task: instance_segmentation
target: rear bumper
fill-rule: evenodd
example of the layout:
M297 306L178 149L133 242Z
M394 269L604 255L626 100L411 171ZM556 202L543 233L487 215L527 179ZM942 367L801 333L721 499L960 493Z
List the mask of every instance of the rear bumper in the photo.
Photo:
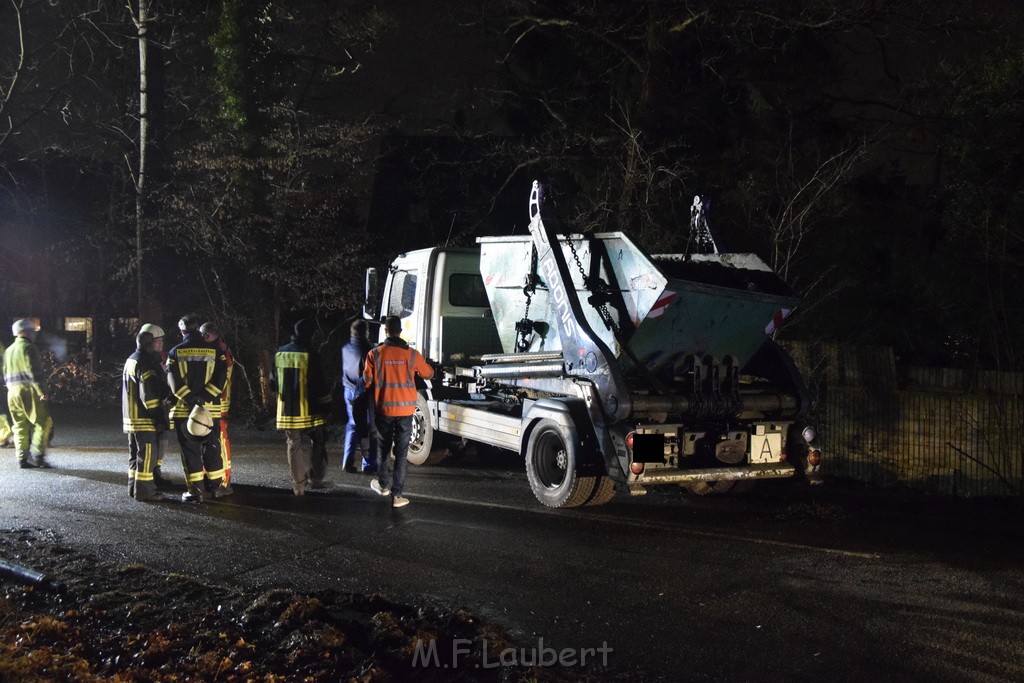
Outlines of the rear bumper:
M787 462L775 463L748 465L741 467L722 467L688 470L666 469L658 469L638 475L630 475L628 480L629 484L654 484L708 481L785 478L794 476L796 471L794 466Z

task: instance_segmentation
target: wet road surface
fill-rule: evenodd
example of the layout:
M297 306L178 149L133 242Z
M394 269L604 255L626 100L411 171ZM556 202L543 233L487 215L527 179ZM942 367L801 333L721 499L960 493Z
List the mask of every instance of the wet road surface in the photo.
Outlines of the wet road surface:
M764 485L743 498L694 498L677 489L657 488L644 498L621 497L602 507L553 512L537 504L514 457L486 451L432 468L411 468L406 490L413 504L396 511L368 488L369 477L340 472L337 440L331 443L333 489L292 496L282 440L278 433L234 431L234 496L203 505L136 503L126 495L127 450L115 414L57 413L58 439L50 455L56 471L18 470L12 450L0 451L0 517L5 528L48 528L64 543L119 563L135 562L259 591L270 586L382 593L402 602L463 606L497 623L527 647L610 648L608 666L668 680L735 679L773 680L1024 679L1024 573L1019 506L878 494L845 486L808 488ZM164 468L179 485L182 471L172 456Z

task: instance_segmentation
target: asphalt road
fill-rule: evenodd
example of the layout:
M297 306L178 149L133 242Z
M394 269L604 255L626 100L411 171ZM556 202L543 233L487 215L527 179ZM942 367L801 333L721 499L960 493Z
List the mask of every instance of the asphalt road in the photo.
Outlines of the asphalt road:
M240 432L235 437L235 496L199 506L177 503L140 504L126 496L127 450L117 415L104 411L57 411L57 438L50 456L57 470L18 470L12 450L0 451L0 520L5 528L48 528L64 543L120 563L136 562L256 591L270 586L380 593L398 601L465 607L502 626L526 648L572 649L617 671L641 672L665 680L908 680L1024 680L1024 579L1020 506L878 493L841 484L811 488L766 484L743 498L694 498L675 488L659 488L642 498L621 498L597 508L553 512L536 503L516 459L487 452L431 468L411 468L406 490L413 504L395 511L368 488L369 477L340 473L338 442L331 443L333 490L291 496L282 438L274 432ZM182 475L173 459L164 468L180 484ZM443 666L457 653L438 653Z

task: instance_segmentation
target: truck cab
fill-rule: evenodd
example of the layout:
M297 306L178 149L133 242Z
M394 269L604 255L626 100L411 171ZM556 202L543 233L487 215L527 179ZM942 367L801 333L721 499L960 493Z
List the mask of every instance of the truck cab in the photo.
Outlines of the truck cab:
M391 264L384 285L380 309L381 316L396 315L402 320L402 337L428 359L444 365L469 365L473 357L501 351L488 297L480 272L479 249L434 247L401 254Z

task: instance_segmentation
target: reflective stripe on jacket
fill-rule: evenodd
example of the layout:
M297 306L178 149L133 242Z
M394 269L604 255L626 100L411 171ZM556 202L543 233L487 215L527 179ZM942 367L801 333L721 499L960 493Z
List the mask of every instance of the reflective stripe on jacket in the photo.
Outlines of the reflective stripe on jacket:
M4 381L8 388L24 386L33 386L40 395L46 395L46 387L43 372L41 356L37 346L24 337L16 337L11 346L4 351L3 358Z
M122 375L122 406L123 428L124 433L147 432L155 432L158 424L162 425L167 421L160 413L160 401L170 394L166 383L164 374L155 355L141 350L137 350L126 360Z
M330 410L331 397L330 391L321 369L318 355L308 349L304 343L297 340L279 348L275 354L271 376L277 396L276 429L307 429L324 425L326 413Z
M170 418L187 418L192 408L190 403L197 399L201 401L214 419L219 419L221 415L221 398L226 377L226 357L217 348L204 342L197 330L186 334L183 342L170 350L167 361L167 377L172 392L178 401L170 410Z
M423 357L399 338L389 337L380 345L371 350L366 359L363 379L366 386L374 388L374 397L377 413L384 416L395 417L408 416L414 413L417 400L417 392L415 382L416 374L425 379L433 377L433 370Z

